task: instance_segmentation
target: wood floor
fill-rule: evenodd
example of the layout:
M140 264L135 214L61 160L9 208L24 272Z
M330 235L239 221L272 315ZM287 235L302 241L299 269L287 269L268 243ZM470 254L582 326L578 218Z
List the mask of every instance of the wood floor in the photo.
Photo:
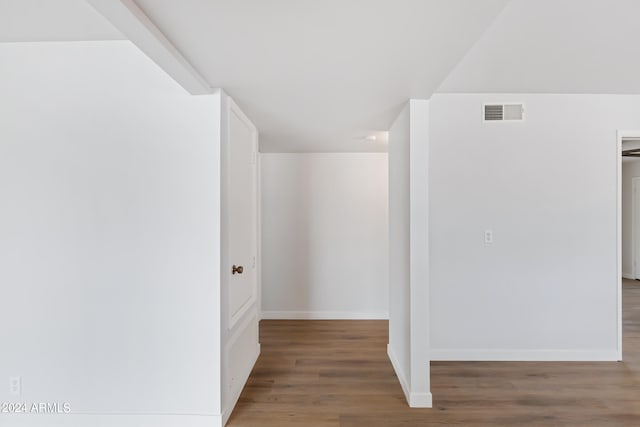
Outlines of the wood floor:
M431 409L409 409L386 354L387 321L262 321L261 326L262 353L242 394L228 425L232 427L249 426L340 426L344 427L463 426L640 426L640 282L624 281L624 362L574 363L432 362L432 390L435 406Z

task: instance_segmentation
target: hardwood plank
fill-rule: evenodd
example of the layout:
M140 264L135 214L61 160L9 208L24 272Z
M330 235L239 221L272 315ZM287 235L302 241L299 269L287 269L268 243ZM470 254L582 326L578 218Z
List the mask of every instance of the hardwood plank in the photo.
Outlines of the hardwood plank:
M262 353L228 423L229 427L310 426L324 427L483 426L640 426L640 282L625 280L623 288L624 362L569 363L563 362L432 362L432 391L434 398L434 409L409 409L386 354L388 322L381 321L263 321L260 326Z

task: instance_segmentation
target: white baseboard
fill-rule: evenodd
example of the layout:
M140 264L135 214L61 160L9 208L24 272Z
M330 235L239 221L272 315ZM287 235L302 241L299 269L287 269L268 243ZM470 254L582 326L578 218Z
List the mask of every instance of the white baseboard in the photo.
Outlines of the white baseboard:
M410 390L410 386L404 374L400 369L400 365L394 351L389 343L387 347L387 352L393 368L399 381L407 402L411 408L432 408L432 393L423 393L413 392Z
M414 408L432 408L433 404L432 393L420 393L412 392L410 395L409 407Z
M608 350L517 350L497 349L493 350L481 349L430 349L430 355L431 361L556 361L579 362L618 361L618 353L616 349Z
M223 427L221 415L134 415L74 414L37 415L33 414L0 414L0 424L7 427L112 427L116 426L121 427Z
M632 274L623 272L622 275L623 278L626 279L635 280L635 279Z
M267 320L388 320L388 312L376 313L348 312L326 311L262 311L262 319Z

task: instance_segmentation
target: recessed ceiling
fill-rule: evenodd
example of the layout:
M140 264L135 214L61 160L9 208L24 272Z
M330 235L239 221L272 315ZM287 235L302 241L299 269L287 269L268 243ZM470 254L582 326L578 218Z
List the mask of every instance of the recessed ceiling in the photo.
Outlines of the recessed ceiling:
M0 0L0 42L25 42L58 41L102 40L120 40L124 38L120 32L83 0Z
M532 93L575 93L640 94L640 56L638 26L640 15L640 0L512 0L490 28L441 85L437 92Z
M409 98L428 98L504 7L508 0L235 0L180 0L137 0L137 4L211 86L224 88L254 121L260 132L261 151L270 152L387 151L382 137L374 142L365 141L365 136L388 129L403 105Z

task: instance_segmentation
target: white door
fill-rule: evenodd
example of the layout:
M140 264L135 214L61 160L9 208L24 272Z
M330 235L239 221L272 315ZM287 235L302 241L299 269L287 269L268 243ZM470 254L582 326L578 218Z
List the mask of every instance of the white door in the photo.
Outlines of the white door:
M236 108L231 107L229 118L230 161L229 202L229 261L232 265L228 266L229 280L229 328L233 327L250 305L254 303L257 295L256 259L257 253L257 195L255 131L250 123L247 123Z
M256 128L231 99L225 95L221 145L223 156L223 192L222 266L223 270L221 279L221 326L222 352L221 357L223 422L228 419L239 397L260 352L258 326L258 279L259 275L258 254L257 132Z

